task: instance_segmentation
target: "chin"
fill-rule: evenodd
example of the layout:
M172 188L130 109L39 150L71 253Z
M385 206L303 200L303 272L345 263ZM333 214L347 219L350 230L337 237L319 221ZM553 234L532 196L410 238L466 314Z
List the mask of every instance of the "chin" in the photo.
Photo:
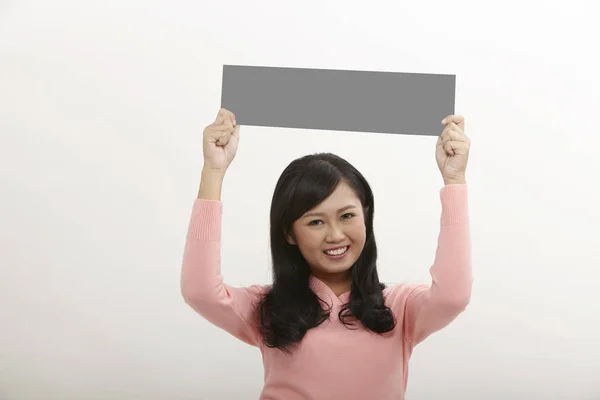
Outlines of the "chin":
M321 265L319 269L323 272L329 274L342 274L350 271L352 265L334 267L327 265Z

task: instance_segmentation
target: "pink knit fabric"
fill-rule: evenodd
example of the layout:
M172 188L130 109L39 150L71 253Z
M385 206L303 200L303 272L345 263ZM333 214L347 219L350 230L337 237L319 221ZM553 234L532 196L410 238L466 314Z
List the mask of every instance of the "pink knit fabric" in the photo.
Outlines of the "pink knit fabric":
M194 310L213 324L241 340L260 349L263 355L264 373L264 385L260 400L372 400L403 400L407 385L409 359L414 347L430 335L448 325L466 308L470 300L472 283L471 256L471 244L467 196L467 185L445 185L440 191L441 206L440 230L434 262L430 269L431 285L399 284L385 288L384 298L398 320L395 330L383 336L369 332L364 329L351 330L342 325L337 316L338 309L349 299L349 292L337 297L324 283L312 276L310 286L322 299L328 299L333 308L329 320L308 332L292 356L264 346L253 318L254 305L266 286L232 287L224 282L220 266L222 207L221 201L196 199L193 205L182 267L181 286L184 299Z

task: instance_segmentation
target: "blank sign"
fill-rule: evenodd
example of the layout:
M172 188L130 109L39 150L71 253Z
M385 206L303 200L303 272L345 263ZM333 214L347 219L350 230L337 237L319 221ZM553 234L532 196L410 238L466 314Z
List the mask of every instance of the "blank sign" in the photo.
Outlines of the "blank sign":
M221 107L228 109L236 115L237 123L241 125L306 129L438 136L442 130L441 119L455 112L455 75L415 73L296 68L224 65L223 70Z

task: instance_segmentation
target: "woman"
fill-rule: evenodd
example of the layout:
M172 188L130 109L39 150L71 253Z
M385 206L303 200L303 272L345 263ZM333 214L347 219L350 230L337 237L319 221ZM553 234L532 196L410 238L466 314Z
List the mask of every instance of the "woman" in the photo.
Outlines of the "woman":
M243 341L261 349L266 377L260 399L345 399L370 400L403 399L407 384L408 362L414 346L455 319L469 304L472 284L469 222L465 173L471 140L464 135L464 118L450 115L441 122L446 126L437 142L436 159L444 181L440 194L442 210L435 261L430 270L432 285L400 284L388 287L380 283L376 266L377 250L373 228L374 203L371 190L363 175L344 159L332 154L313 154L294 160L283 172L276 185L271 206L271 248L273 267L273 284L268 286L232 287L224 283L221 273L220 254L222 204L220 198L224 176L237 151L240 129L232 112L221 108L215 121L205 129L203 142L204 164L198 196L193 206L182 267L181 288L186 303L213 324Z

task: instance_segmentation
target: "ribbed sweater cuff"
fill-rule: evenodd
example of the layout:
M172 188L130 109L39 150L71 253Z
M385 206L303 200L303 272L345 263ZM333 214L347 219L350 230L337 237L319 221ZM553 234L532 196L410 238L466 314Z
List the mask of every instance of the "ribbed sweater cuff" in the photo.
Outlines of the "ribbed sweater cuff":
M442 208L441 219L441 224L445 225L467 223L469 218L468 203L468 189L467 184L450 184L444 186L440 191L440 196Z
M206 241L220 241L221 237L222 219L222 202L217 200L195 199L193 206L188 232L188 237Z

